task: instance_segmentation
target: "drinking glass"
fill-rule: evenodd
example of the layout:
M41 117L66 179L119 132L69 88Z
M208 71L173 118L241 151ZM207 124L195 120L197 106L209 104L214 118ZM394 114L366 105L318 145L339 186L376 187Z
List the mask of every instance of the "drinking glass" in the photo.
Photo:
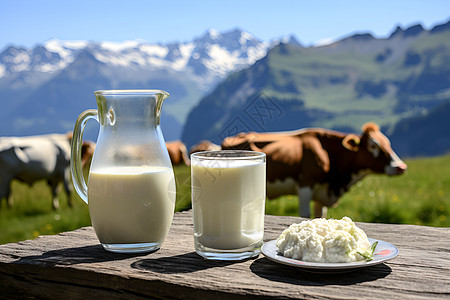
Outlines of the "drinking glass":
M192 153L191 158L191 179L195 249L198 254L208 259L225 260L239 260L257 256L263 243L264 227L264 217L266 193L266 157L264 153L251 151L231 150L211 151Z

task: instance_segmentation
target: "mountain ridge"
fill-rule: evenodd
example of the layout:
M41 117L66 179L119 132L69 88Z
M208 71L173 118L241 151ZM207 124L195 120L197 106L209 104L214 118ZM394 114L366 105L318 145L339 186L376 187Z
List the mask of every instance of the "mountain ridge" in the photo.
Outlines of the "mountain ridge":
M230 53L236 54L234 64L228 67L233 70L238 68L240 64L244 65L250 63L264 55L269 43L261 41L247 32L236 28L232 30L221 33L215 30L211 29L191 41L178 43L173 42L166 44L155 44L138 41L112 42L106 41L102 42L84 41L68 41L50 40L43 44L39 44L32 48L16 47L11 45L0 53L0 63L1 69L0 78L15 72L27 71L46 72L58 72L74 61L79 52L88 49L101 61L114 65L130 66L137 65L145 65L155 67L168 67L177 71L190 67L189 62L204 58L211 55L210 47L217 42ZM212 70L213 77L218 75ZM239 37L239 44L234 40ZM218 70L219 76L224 72ZM250 49L251 53L245 52Z
M415 100L405 100L406 108L397 104L398 114L404 116L424 113L442 101L427 98L422 93L433 87L416 85L416 90L407 85L408 80L398 81L395 77L403 74L394 74L387 78L369 77L376 73L368 72L368 78L356 76L352 58L348 58L348 50L352 55L369 57L362 64L373 69L392 64L403 64L405 68L427 71L421 73L428 83L433 77L435 85L446 86L447 80L438 78L426 60L428 56L420 51L413 50L405 57L405 51L415 43L418 37L446 32L450 26L448 22L434 26L431 30L421 30L415 25L404 29L399 26L386 38L377 38L370 34L362 33L355 34L326 45L304 47L293 35L269 41L262 41L240 28L235 28L222 32L210 29L189 41L164 43L149 43L141 41L110 42L106 41L65 41L51 40L31 48L9 45L0 54L0 100L3 108L0 114L0 135L30 135L57 131L62 132L71 131L77 115L84 109L95 108L94 89L157 88L169 91L171 95L165 102L161 122L166 140L185 138L181 135L190 113L203 98L214 94L216 87L224 93L221 83L233 81L235 77L244 83L237 88L242 97L217 98L226 103L240 102L241 108L247 104L249 111L248 100L269 104L273 104L274 113L283 111L285 117L294 114L289 110L294 109L302 119L291 126L306 126L321 117L326 118L337 117L328 109L341 99L326 102L313 90L325 87L324 94L330 94L329 87L346 84L354 86L353 97L369 104L371 98L382 98L381 102L386 103L397 97L408 97L397 93L398 90L413 92ZM291 70L292 64L286 71L272 65L290 53L297 55L324 55L325 59L312 62L317 73L306 74L298 79ZM216 127L224 127L233 115L240 116L241 110L226 110L216 113L211 110L197 115L217 116L222 121L214 123ZM340 96L345 102L340 113L342 119L346 117L344 110L352 108L355 115L362 110L353 107L345 97L351 94L347 91ZM350 131L355 129L342 122L333 127ZM261 130L256 118L243 121L254 125L256 129ZM369 107L365 113L380 117L380 113ZM340 60L338 66L325 54L332 54ZM281 128L289 122L278 121L277 128ZM271 58L266 55L269 50L278 53ZM390 120L387 130L392 130L395 122ZM350 64L344 73L341 68L346 63ZM374 44L381 40L385 42L382 47ZM255 73L246 72L251 67L256 69ZM205 125L200 122L199 129L204 130ZM283 102L277 102L279 93ZM422 80L415 76L412 81ZM306 63L305 72L310 72ZM322 126L331 126L329 121ZM376 61L375 66L368 61ZM224 135L216 130L215 134Z
M139 41L113 42L71 41L65 42L54 40L47 41L44 45L38 45L31 49L10 46L0 53L0 99L4 108L1 122L0 135L27 135L43 133L53 126L61 131L70 131L67 119L75 121L76 116L81 112L81 108L91 108L96 105L92 92L97 89L154 88L169 90L172 96L166 102L162 117L163 131L169 132L168 139L178 139L183 124L188 112L204 92L210 89L230 72L251 64L257 59L265 55L269 43L261 41L247 32L237 29L220 33L212 29L191 41L181 43L151 44ZM78 111L69 113L61 109L61 117L56 116L54 122L47 114L46 104L57 101L51 97L63 97L68 104L72 102L81 103L77 107ZM85 93L81 99L76 97L70 92L66 92L62 89L71 84L77 86L76 90L85 89L91 94ZM84 80L85 75L83 70L78 70L77 64L84 64L93 76L89 81ZM24 123L23 111L34 111L44 116L28 116L28 120ZM48 96L43 91L48 88ZM171 121L164 124L165 118Z
M192 111L186 122L182 138L189 146L201 139L208 139L219 144L224 137L243 131L281 131L309 127L322 127L349 132L359 132L362 124L369 121L376 121L388 134L394 131L396 123L403 119L426 113L443 102L450 101L450 30L445 30L450 27L446 24L438 25L441 30L423 30L422 26L415 25L386 39L377 39L370 35L361 34L345 38L328 45L311 48L298 47L282 44L270 49L267 55L248 68L232 74L213 91L204 97ZM278 117L269 113L280 112ZM266 119L260 118L265 113Z

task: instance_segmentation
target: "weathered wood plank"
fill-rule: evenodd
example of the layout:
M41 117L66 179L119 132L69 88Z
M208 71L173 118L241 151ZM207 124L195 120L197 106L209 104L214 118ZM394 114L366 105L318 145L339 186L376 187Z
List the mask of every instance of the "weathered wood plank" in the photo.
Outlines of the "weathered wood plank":
M251 297L355 299L363 297L375 299L396 297L413 299L450 298L450 228L436 228L420 226L357 223L370 237L387 241L397 246L400 252L398 257L386 263L357 271L341 274L314 274L272 262L262 256L241 262L221 262L204 260L194 252L193 244L192 215L190 211L176 214L168 237L159 251L150 254L130 255L109 253L101 248L91 226L53 236L42 236L36 239L12 244L0 245L0 280L1 298L47 298L84 299L88 298L153 299L189 299L213 297L220 299ZM275 239L289 225L303 219L294 217L266 216L265 240Z

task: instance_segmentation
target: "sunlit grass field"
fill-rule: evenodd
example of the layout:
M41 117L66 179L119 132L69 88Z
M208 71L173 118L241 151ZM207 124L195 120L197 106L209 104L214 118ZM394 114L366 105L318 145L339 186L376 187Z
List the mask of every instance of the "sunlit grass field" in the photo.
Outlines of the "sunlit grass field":
M407 173L401 176L391 177L383 175L370 175L350 189L350 191L341 198L337 207L328 209L328 217L337 218L348 216L355 221L389 223L412 224L442 227L450 227L450 155L440 157L406 160L408 167ZM57 212L52 209L50 190L43 180L31 187L18 182L13 182L12 189L15 201L14 206L9 209L3 199L1 204L0 215L0 244L35 238L40 235L55 234L91 225L89 215L88 206L73 193L74 201L74 207L69 207L66 197L63 193L59 196L61 207ZM190 209L190 168L185 166L174 167L177 184L177 192L176 211ZM296 196L285 196L266 202L266 214L298 216L298 200Z
M450 227L450 154L441 157L407 160L408 168L407 173L400 176L370 175L355 185L341 198L336 207L329 208L327 217L338 219L347 216L356 221L366 222L387 223L410 224L444 227ZM298 200L296 196L285 196L266 203L266 213L276 215L298 215Z

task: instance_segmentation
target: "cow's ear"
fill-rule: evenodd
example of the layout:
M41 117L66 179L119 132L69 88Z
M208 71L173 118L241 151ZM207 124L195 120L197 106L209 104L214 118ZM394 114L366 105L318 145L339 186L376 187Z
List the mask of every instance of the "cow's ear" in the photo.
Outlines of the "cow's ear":
M66 137L71 141L73 137L73 132L69 132L71 131L67 132L66 133Z
M342 144L346 149L347 149L355 152L359 150L360 139L357 135L353 134L349 134L343 139Z

